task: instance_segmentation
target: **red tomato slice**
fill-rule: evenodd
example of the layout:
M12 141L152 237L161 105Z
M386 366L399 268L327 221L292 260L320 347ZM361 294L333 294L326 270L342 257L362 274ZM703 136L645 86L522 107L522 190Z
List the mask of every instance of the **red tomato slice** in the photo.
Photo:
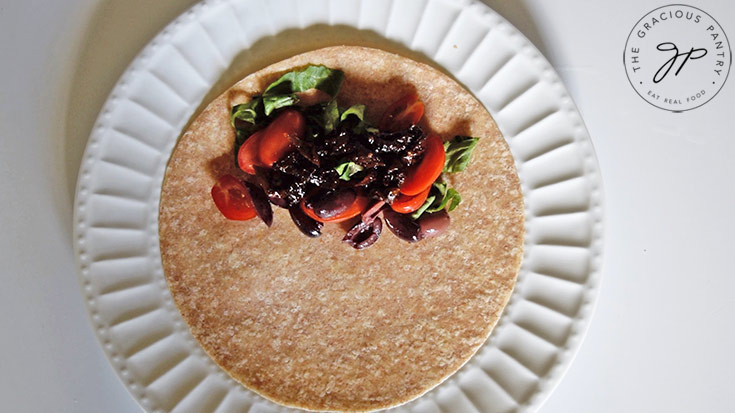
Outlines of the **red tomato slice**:
M260 142L262 139L264 130L260 130L252 134L243 144L239 149L237 158L239 167L248 174L255 175L255 171L254 166L263 166L258 157Z
M295 139L301 139L305 133L305 118L300 112L290 109L283 112L265 128L263 137L260 144L258 152L260 162L269 167L288 153L293 147L291 141Z
M256 216L256 212L251 199L243 183L232 175L224 175L218 179L217 183L212 188L211 193L215 204L224 217L231 220L248 220Z
M385 131L397 131L406 129L412 125L417 124L424 114L424 103L418 100L418 96L416 92L412 92L405 95L390 106L386 110L379 124L379 129Z
M333 217L327 219L318 217L313 210L305 206L305 200L301 201L300 205L305 214L316 221L325 223L329 222L336 223L348 220L357 216L363 212L368 206L369 198L359 193L349 208L342 213Z
M399 213L406 214L411 213L419 209L423 205L426 200L431 189L431 185L422 192L416 195L412 196L406 195L401 193L396 198L391 205L391 208L395 211Z
M417 164L412 166L407 172L405 180L400 189L401 193L409 196L418 194L430 187L439 176L444 168L445 158L445 153L442 140L437 134L430 134L427 138L426 143L427 147L422 160Z

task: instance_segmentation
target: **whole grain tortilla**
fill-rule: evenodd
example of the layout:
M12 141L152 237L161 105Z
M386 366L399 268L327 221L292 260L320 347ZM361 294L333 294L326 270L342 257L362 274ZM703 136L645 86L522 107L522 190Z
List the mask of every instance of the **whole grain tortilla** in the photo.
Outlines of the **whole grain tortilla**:
M162 263L172 296L193 334L212 359L243 385L280 404L315 410L372 410L401 404L426 392L461 367L487 339L510 296L521 261L524 227L523 199L512 155L490 115L470 93L438 70L403 57L375 49L343 46L316 50L296 56L249 75L211 103L193 122L176 146L167 169L161 195L159 226ZM346 227L327 223L320 238L310 239L300 233L285 210L276 208L273 227L268 228L258 219L242 222L225 220L213 203L209 192L217 177L226 173L242 174L234 165L233 147L234 133L228 121L231 106L247 101L284 73L307 64L322 64L345 71L346 78L338 99L340 106L362 103L367 105L366 118L376 120L389 104L414 89L427 106L422 126L440 134L446 140L458 134L481 137L467 171L447 176L450 183L462 194L463 202L451 214L451 227L441 236L413 244L401 240L386 230L375 246L358 251L341 242Z

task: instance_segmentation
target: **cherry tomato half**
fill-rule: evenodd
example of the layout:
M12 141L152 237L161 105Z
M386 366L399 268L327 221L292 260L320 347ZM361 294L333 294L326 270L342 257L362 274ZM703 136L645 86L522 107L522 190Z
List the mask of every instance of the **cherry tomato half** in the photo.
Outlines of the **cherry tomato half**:
M390 106L386 110L379 124L380 130L387 131L397 131L406 129L412 125L417 124L424 114L424 103L418 100L418 95L415 91L405 95Z
M256 212L251 199L243 183L232 175L224 175L219 178L217 182L212 188L211 193L215 204L224 217L231 220L248 220L256 216Z
M305 206L305 200L301 201L300 205L305 214L316 221L325 223L329 222L336 223L348 220L357 216L363 212L368 206L369 198L361 194L358 194L353 202L348 209L343 212L342 213L327 219L318 217L313 210Z
M423 159L417 164L412 166L407 172L404 182L400 188L401 193L407 195L416 195L422 192L431 186L441 173L444 167L445 159L445 153L442 140L437 134L430 134L427 138L426 142L427 148L423 155Z
M265 128L263 136L261 140L258 152L260 162L267 166L271 166L289 152L293 147L292 140L297 139L301 139L305 133L305 120L303 115L299 112L292 109L288 109L283 112L277 117Z
M249 174L254 175L255 171L254 166L263 166L259 159L258 154L261 139L262 139L264 130L261 130L254 133L240 146L237 157L238 165L242 170Z
M416 195L412 196L407 195L400 193L396 198L391 205L391 208L395 211L399 213L406 214L411 213L419 209L423 205L426 200L431 189L431 185L422 192Z

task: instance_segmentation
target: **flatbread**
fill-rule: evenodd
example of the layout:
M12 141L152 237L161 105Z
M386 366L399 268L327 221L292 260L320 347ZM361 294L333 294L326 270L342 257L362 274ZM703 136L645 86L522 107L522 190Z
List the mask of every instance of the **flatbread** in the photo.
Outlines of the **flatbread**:
M452 79L427 65L377 49L341 46L317 50L298 55L251 74L213 101L194 121L180 139L169 162L161 194L159 225L163 269L175 302L192 333L213 360L244 386L280 404L308 409L360 411L391 407L427 392L462 366L488 338L511 294L521 261L524 229L523 199L512 155L490 115L475 98ZM218 176L226 173L241 174L234 165L233 147L234 133L228 121L231 106L248 101L283 73L308 64L322 64L345 71L346 78L338 99L340 106L366 103L368 119L377 120L389 104L414 89L427 106L422 126L438 133L446 140L458 134L481 137L468 169L447 178L464 198L459 207L450 214L452 222L445 234L413 244L400 240L386 229L376 245L359 251L340 241L347 229L339 224L325 224L322 236L313 240L301 234L284 209L275 208L274 224L270 229L257 219L244 222L228 221L216 209L209 193Z

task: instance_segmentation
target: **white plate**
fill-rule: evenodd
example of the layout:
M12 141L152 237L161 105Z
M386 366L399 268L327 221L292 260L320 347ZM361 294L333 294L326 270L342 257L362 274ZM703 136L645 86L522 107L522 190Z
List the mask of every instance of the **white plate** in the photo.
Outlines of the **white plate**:
M75 251L88 308L103 349L131 393L147 411L218 412L243 411L266 412L286 410L241 387L212 362L195 341L173 303L161 269L157 222L160 188L167 160L183 127L235 58L259 40L287 29L300 29L317 24L350 26L371 31L421 53L442 66L470 89L493 114L515 157L526 201L526 232L524 261L512 299L487 343L457 374L420 398L396 409L405 412L503 412L536 410L561 378L579 345L590 318L600 276L602 240L601 182L596 159L585 127L569 95L548 62L514 27L487 7L475 1L431 0L217 0L200 3L163 29L132 63L106 101L87 146L78 181L75 209Z

